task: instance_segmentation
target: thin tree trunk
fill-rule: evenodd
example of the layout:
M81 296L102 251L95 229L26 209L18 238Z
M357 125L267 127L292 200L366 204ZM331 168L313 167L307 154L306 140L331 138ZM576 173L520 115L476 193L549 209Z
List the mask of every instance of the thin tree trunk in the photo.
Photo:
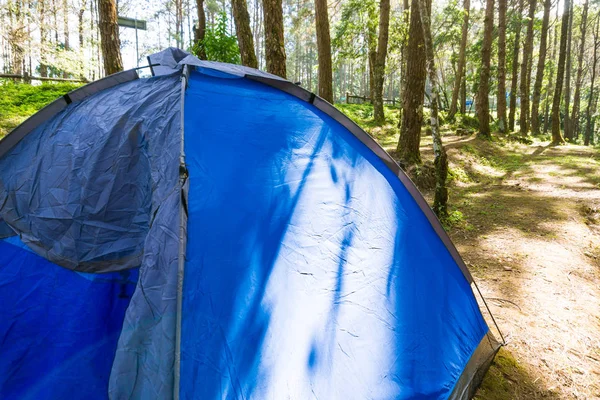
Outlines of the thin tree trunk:
M39 27L40 33L40 64L39 68L41 77L48 77L48 68L46 62L46 54L47 50L46 46L47 37L46 39L47 31L45 22L46 6L45 0L39 0L38 3Z
M579 53L578 66L576 78L573 108L570 120L571 122L571 136L575 139L579 136L579 114L581 89L583 78L583 62L587 29L587 20L589 4L589 0L586 0L583 7L581 23L581 39Z
M405 167L411 165L421 163L420 150L421 127L423 119L423 104L425 92L426 72L425 54L423 33L419 13L413 11L418 9L420 0L411 0L411 7L412 11L410 17L409 37L406 50L407 58L406 68L405 87L402 94L402 112L399 141L397 146L398 156Z
M81 0L80 7L78 11L78 25L79 47L78 51L79 53L79 65L80 63L79 72L80 78L85 78L84 51L84 31L83 20L85 9L85 0Z
M115 0L99 0L99 23L101 38L101 43L105 74L109 75L123 70L123 66L121 57L120 48L119 29L117 23L117 12Z
M528 120L530 112L529 110L530 82L529 76L530 58L533 51L533 40L534 20L536 4L537 0L530 0L528 16L527 33L523 53L523 61L521 67L520 96L520 134L527 137L528 131Z
M507 0L498 0L499 19L498 24L498 78L497 101L497 117L499 129L501 132L505 133L507 129L506 112L506 22Z
M586 127L584 140L584 144L587 145L593 144L593 134L592 111L592 105L594 102L594 95L596 72L597 65L598 59L598 48L600 45L599 39L600 29L600 17L596 16L596 24L594 32L594 39L593 44L594 48L593 53L593 60L590 90L588 97L588 102L586 112Z
M265 36L265 51L267 72L286 78L286 57L284 43L284 30L283 21L282 0L264 0L263 5Z
M564 138L568 140L572 140L571 124L570 119L571 86L572 57L572 38L573 12L574 7L573 0L571 0L569 25L568 32L566 55L565 88L565 104L563 128L564 132Z
M466 74L464 70L462 75L461 82L462 80L461 89L461 98L460 111L462 115L466 114L466 96L467 98L466 92L467 94L466 87Z
M460 47L459 52L457 72L452 94L452 98L448 115L448 119L452 120L457 112L457 104L460 90L462 85L465 67L466 55L466 49L468 38L468 30L470 11L470 0L464 0L463 5L463 17ZM507 0L499 0L504 2Z
M385 64L387 56L387 52L389 32L390 4L390 0L380 0L379 27L379 33L374 68L374 96L373 100L374 110L374 118L375 122L380 123L384 122L383 94L383 90L385 71Z
M518 73L519 61L520 37L522 22L522 13L524 5L524 0L519 0L517 10L517 14L519 21L516 25L515 37L514 41L512 61L511 87L510 94L509 127L509 131L514 131L515 127L516 102L517 96Z
M196 0L198 20L194 35L196 53L199 58L206 61L206 53L204 43L206 32L206 17L204 7L204 0Z
M438 86L434 55L433 44L430 26L431 26L428 5L425 0L418 0L418 11L423 31L424 42L427 62L427 67L429 79L432 87L431 92L431 116L430 121L434 153L434 163L436 171L436 185L433 209L439 218L443 218L447 217L447 208L448 192L446 182L448 171L448 163L446 153L443 146L439 128L438 111Z
M63 29L64 43L64 47L66 51L70 51L69 23L68 18L69 15L68 2L67 0L63 0L62 4L63 6ZM68 78L69 74L68 75L67 71L63 71L63 78Z
M551 52L552 67L550 70L550 76L549 76L545 99L546 107L544 121L544 133L547 133L550 127L550 102L552 90L552 85L554 78L554 74L556 65L554 63L556 59L556 52L558 33L558 11L559 13L558 4L557 0L555 26L552 32L554 32L553 37L552 54Z
M536 79L534 86L531 114L531 130L533 135L540 135L540 130L539 111L541 95L547 51L547 40L549 25L549 18L551 6L551 0L544 0L544 12L543 16L540 43L539 55L536 72Z
M247 8L246 0L232 0L232 10L235 23L236 33L238 40L238 44L240 52L242 64L249 67L258 68L258 64L255 52L254 51L254 44L252 32L250 26L250 17Z
M488 95L489 91L490 67L493 33L494 7L494 0L486 0L486 8L484 22L484 27L483 40L481 54L481 60L482 60L476 106L477 117L479 122L479 132L482 137L487 138L491 137L489 121L489 100Z
M570 12L571 8L570 4L570 0L565 0L564 9L562 20L561 33L559 51L559 56L557 68L557 75L552 108L552 144L557 145L565 142L561 133L560 124L560 109L563 83L564 81L565 71L566 51L570 17Z
M331 51L330 29L327 5L327 0L315 0L315 8L316 30L318 57L318 88L319 96L333 104L332 62Z

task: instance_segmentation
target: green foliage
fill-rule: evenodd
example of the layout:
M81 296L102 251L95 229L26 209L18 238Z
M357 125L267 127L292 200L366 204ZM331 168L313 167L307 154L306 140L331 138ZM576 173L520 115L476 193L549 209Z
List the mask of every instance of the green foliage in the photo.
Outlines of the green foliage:
M334 35L332 45L337 55L347 58L358 58L367 54L369 50L375 50L376 42L376 34L378 19L377 3L373 0L350 0L342 5L340 22L334 29Z
M21 83L14 83L11 81L0 82L0 137L4 136L29 116L33 114L46 105L63 95L77 88L81 84L69 83L44 83L37 86Z
M205 38L201 43L194 45L192 52L198 56L202 47L204 48L208 60L237 64L241 64L241 58L236 35L230 35L227 28L228 24L228 19L226 13L222 12L219 15L215 23L207 27Z

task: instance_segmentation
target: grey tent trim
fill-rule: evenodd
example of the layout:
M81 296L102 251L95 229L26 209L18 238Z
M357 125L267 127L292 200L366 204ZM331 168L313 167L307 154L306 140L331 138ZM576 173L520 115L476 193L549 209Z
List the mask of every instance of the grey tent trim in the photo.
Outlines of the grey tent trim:
M290 94L312 104L321 111L328 115L345 127L351 132L364 144L378 156L398 177L410 193L419 206L463 273L469 283L473 282L472 276L466 265L437 217L415 185L391 156L366 132L339 110L325 100L303 88L288 81L266 78L262 76L246 75L246 78L271 86Z
M447 400L467 400L473 397L502 344L496 341L492 334L489 331L483 338L471 356L461 375L455 384L452 392Z
M179 177L180 181L181 196L180 209L180 223L178 261L177 284L177 295L175 333L174 381L173 388L173 396L174 400L179 400L181 361L181 341L182 319L183 295L183 290L185 267L185 259L187 240L187 226L188 210L187 210L189 186L188 173L185 162L185 153L184 149L185 131L184 119L185 105L185 92L187 88L189 79L189 68L185 64L181 76L181 117L181 141Z
M37 127L51 118L67 107L72 102L78 102L91 95L108 88L139 78L136 68L114 74L88 84L77 89L58 99L46 106L19 125L0 141L0 158L18 143L28 134Z

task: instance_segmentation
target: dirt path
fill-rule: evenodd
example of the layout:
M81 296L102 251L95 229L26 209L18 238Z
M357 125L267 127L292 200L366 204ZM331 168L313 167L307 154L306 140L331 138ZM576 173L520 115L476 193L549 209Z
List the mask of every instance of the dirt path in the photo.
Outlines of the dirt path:
M479 399L600 398L600 153L592 149L574 145L550 147L545 144L530 146L520 144L483 142L472 138L446 137L455 185L451 192L455 221L451 236L474 275L508 343L497 358L478 395Z

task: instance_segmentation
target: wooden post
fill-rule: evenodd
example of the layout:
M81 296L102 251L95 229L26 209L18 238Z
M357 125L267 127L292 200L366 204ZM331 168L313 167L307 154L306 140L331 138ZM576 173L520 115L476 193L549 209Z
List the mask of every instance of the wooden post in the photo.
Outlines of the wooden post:
M349 92L346 92L346 103L349 104L350 104L349 99Z

